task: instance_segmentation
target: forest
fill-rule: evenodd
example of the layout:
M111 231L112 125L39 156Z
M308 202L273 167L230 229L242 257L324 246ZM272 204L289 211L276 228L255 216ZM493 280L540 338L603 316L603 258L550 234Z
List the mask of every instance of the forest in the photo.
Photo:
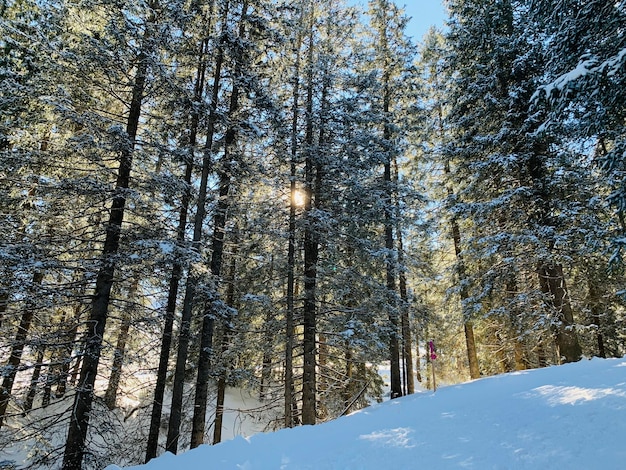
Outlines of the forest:
M433 371L446 384L507 372L578 361L583 357L620 357L626 354L626 288L623 255L626 233L626 0L447 0L449 18L443 31L432 28L422 39L408 37L405 11L391 0L370 0L364 5L335 0L1 0L0 15L0 468L19 468L7 456L9 449L27 448L29 468L96 469L112 463L129 465L221 440L226 389L243 389L258 397L268 430L322 423L384 399L413 394L417 387L433 387ZM387 397L379 366L389 369Z

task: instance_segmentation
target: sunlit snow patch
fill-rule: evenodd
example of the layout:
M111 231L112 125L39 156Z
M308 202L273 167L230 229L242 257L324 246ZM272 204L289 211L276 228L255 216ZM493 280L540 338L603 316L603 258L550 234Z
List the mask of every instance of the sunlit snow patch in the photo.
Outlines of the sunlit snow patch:
M412 448L416 445L411 436L414 432L414 430L410 428L397 428L395 429L388 429L379 431L375 431L369 434L360 435L358 439L370 441L373 443L386 447L395 447Z
M546 397L548 404L552 406L569 404L573 405L582 402L597 400L611 395L621 397L626 397L625 391L608 388L600 389L588 388L584 388L572 386L557 386L547 385L533 389L541 396ZM528 395L532 396L532 392Z

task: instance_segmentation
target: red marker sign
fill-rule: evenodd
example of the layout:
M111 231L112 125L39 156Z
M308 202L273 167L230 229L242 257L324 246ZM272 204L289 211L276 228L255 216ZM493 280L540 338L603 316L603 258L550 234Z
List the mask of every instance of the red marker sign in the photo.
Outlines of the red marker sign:
M434 342L432 340L428 342L428 343L430 351L430 356L431 360L436 360L437 358Z

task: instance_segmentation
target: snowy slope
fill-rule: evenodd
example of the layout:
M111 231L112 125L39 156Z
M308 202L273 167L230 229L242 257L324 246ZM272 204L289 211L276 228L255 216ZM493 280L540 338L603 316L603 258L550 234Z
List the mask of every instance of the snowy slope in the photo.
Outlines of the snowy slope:
M481 469L626 469L626 358L606 360L596 359L565 365L492 377L386 402L329 423L255 435L247 439L240 437L216 446L204 446L177 456L167 454L135 469L149 470L296 469L435 469L458 468Z

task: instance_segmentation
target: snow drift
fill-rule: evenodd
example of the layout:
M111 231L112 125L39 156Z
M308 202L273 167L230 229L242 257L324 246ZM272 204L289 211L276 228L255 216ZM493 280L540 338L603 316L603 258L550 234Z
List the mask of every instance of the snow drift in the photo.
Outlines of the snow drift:
M333 422L234 439L215 446L203 446L177 456L166 454L143 466L131 467L138 470L203 469L370 469L453 468L488 469L617 469L626 466L626 358L605 360L596 359L542 369L512 373L439 389L435 392L425 392L376 405ZM111 465L108 470L120 468Z

